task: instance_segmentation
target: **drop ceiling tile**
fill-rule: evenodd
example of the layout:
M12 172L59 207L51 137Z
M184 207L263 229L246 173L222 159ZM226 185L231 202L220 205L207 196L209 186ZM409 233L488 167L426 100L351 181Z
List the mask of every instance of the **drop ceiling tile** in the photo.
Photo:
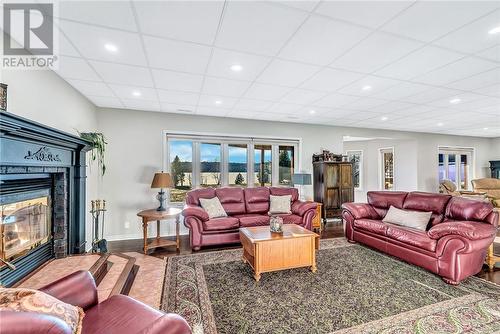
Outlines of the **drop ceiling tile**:
M259 100L245 99L241 99L236 103L235 108L239 110L243 110L252 111L263 112L270 108L273 104L272 102Z
M267 112L271 113L284 114L289 114L297 112L297 111L304 106L301 105L281 102L275 104L268 109Z
M98 107L109 108L122 108L124 107L120 100L118 98L110 97L95 96L87 95L87 98Z
M71 20L89 24L93 24L108 27L132 31L137 31L134 15L129 1L60 1L58 15L59 18Z
M178 104L174 104L166 102L160 102L160 110L164 112L174 113L187 114L192 114L196 111L196 106L190 105Z
M477 56L483 57L494 61L500 62L500 44L482 51L478 53L477 52Z
M135 99L122 99L122 101L126 108L131 109L137 110L152 111L160 111L160 105L158 101L150 101Z
M199 92L201 89L203 80L203 76L199 75L176 72L163 70L158 70L154 69L152 72L156 88L168 90L191 92Z
M314 106L325 107L336 108L341 107L358 100L360 98L356 96L343 95L335 93L333 93L319 100L314 102Z
M213 107L210 107L198 106L196 110L196 114L209 116L224 117L231 111L229 109L225 109Z
M143 100L154 101L158 99L155 89L149 88L140 88L133 86L122 85L110 84L109 86L114 93L121 99L139 100ZM134 93L140 94L139 96L135 96Z
M399 79L409 79L429 72L435 69L458 60L463 57L461 54L445 50L431 46L426 46L395 62L375 72L378 75Z
M464 108L464 105L470 102L480 100L485 98L484 96L476 94L470 93L455 93L445 98L440 98L434 101L428 102L429 105L433 106L446 108L457 109ZM460 98L461 102L457 104L450 103L450 99L451 100L456 98Z
M475 53L494 46L500 43L500 35L496 34L489 34L488 32L492 29L499 26L500 22L500 10L498 10L480 19L465 26L434 42L434 44L464 52ZM494 1L490 4L498 6L498 3ZM465 44L464 41L468 41Z
M369 111L380 113L391 113L406 109L413 108L414 104L404 102L394 101L393 101L369 108Z
M283 60L275 59L256 80L257 82L271 84L293 87L298 85L313 75L320 68L317 66L309 65Z
M450 96L458 95L462 92L456 90L444 88L431 88L430 90L419 93L406 97L401 100L412 103L423 104L441 99L445 99L449 101Z
M500 105L493 105L489 106L480 108L476 108L477 112L485 114L492 115L499 117L500 117Z
M354 71L369 73L374 71L406 55L424 45L424 43L418 42L384 33L375 33L373 34L350 50L332 64L333 67Z
M186 105L196 106L197 102L198 102L199 94L197 93L171 91L159 89L157 90L160 102L164 102L169 104Z
M235 97L239 97L244 94L250 85L250 82L244 81L239 81L220 78L210 77L206 77L203 88L203 93L211 95L217 95Z
M323 92L301 89L295 89L282 98L282 102L298 104L308 104L321 98L325 96L327 93Z
M445 85L452 82L475 75L475 74L484 72L492 69L498 66L496 63L484 60L474 57L467 57L452 63L421 76L415 77L412 81L435 85Z
M484 94L484 95L500 97L500 83L498 83L493 85L492 85L478 89L477 88L474 92L478 93L479 94Z
M314 12L334 18L351 22L361 25L376 28L380 26L413 3L413 1L323 1Z
M101 81L100 79L93 69L88 65L86 61L80 58L76 58L70 57L60 56L58 61L59 65L55 72L65 79L74 79L96 81Z
M222 109L230 109L234 107L236 102L238 101L238 99L225 96L204 95L200 95L200 98L198 104L200 106Z
M492 97L484 97L480 99L476 99L469 102L465 101L464 102L457 105L456 106L457 109L460 109L468 111L480 111L490 107L497 108L500 106L500 98Z
M423 117L419 115L432 112L436 113L438 109L437 108L425 105L413 105L410 107L398 110L394 110L390 113L404 117L413 117L420 118Z
M447 86L452 88L466 90L474 90L500 83L500 67L492 70L483 72L448 84Z
M428 42L440 37L493 10L498 5L493 1L419 1L400 14L393 20L383 27L383 30L397 34Z
M268 57L258 56L250 54L214 48L214 51L207 70L207 75L229 78L230 79L253 81L262 71L272 58ZM242 66L242 70L237 72L230 69L234 65L238 65Z
M216 35L217 29L224 5L224 1L134 1L139 23L142 33L157 36L159 36L205 44L212 44Z
M111 97L115 97L112 91L102 82L75 80L69 79L71 80L67 80L71 85L85 96L90 95L94 96Z
M316 6L319 2L320 1L312 0L303 1L297 0L299 1L276 1L276 3L277 3L288 6L307 11L312 11Z
M367 110L387 103L389 101L385 100L376 98L366 97L362 97L364 98L359 98L359 99L344 106L349 109L360 110Z
M396 100L403 99L408 96L414 95L418 93L423 92L432 88L431 86L420 84L408 82L400 82L400 83L381 92L375 92L372 96L392 100Z
M376 113L369 112L365 111L351 111L351 112L348 117L353 120L360 121L376 118L380 116Z
M332 92L338 89L348 85L353 82L359 79L364 76L361 74L336 69L328 68L323 69L305 82L300 86L302 88L323 91Z
M90 61L90 63L105 82L110 83L138 86L139 87L153 87L153 82L149 71L147 68L103 62Z
M76 57L80 57L80 55L78 52L64 35L63 33L59 33L59 55Z
M272 101L276 101L282 98L288 92L292 90L292 88L272 85L263 84L259 83L253 83L244 96L246 98L258 99Z
M368 75L337 91L339 93L350 95L366 96L370 96L375 95L386 90L390 87L395 86L401 83L401 81L385 78Z
M152 37L144 36L144 43L147 56L151 67L198 74L204 74L210 57L211 51L210 47L192 43L175 41Z
M218 46L241 51L246 51L258 54L267 55L275 55L285 43L293 34L307 16L307 13L303 12L284 6L278 6L264 2L233 1L227 3L222 24L215 44Z
M139 34L104 28L66 21L60 21L60 28L71 42L74 44L83 57L95 60L146 66L146 60ZM112 44L119 49L115 52L106 51L105 44Z
M300 28L281 51L279 56L283 58L324 66L330 64L336 57L340 56L349 49L368 35L371 31L367 29L317 16L311 16Z

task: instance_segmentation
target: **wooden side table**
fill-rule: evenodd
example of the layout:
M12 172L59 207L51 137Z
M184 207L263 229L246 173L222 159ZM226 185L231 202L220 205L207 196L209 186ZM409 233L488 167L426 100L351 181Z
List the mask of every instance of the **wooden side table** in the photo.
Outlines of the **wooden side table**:
M312 226L313 230L319 229L318 230L321 235L323 223L322 220L322 203L317 203L316 215L315 216L312 221Z
M159 247L176 246L176 250L179 250L179 237L180 215L182 210L178 208L167 208L167 211L158 211L155 209L143 210L136 215L142 218L143 236L143 242L144 240L143 248L144 254L147 254L147 250ZM160 221L170 218L175 218L176 228L176 242L165 238L160 238ZM148 222L156 220L157 224L157 234L155 239L148 241Z

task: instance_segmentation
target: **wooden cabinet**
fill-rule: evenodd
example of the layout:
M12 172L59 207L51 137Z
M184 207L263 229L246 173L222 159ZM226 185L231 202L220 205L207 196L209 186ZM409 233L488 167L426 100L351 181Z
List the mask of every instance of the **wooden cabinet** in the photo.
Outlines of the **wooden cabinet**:
M340 217L341 213L341 205L346 202L350 202L354 201L353 166L351 162L313 162L313 175L314 201L322 204L322 219Z

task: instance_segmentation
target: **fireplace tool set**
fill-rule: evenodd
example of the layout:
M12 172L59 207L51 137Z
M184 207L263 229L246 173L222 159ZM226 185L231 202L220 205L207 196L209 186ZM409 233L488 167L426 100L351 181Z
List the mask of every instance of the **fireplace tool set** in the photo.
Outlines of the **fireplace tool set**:
M92 243L92 253L107 253L107 241L103 238L104 230L104 216L106 211L106 200L91 200L91 213L93 218L92 233L93 238ZM99 239L99 229L100 233L101 237ZM98 228L101 227L101 229Z

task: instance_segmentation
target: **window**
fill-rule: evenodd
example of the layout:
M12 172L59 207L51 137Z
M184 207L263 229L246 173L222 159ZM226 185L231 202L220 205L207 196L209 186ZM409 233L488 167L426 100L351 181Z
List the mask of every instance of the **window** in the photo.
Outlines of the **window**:
M285 185L290 186L292 183L292 178L294 167L294 146L285 146L279 145L279 176L278 181L280 185Z
M272 145L255 145L254 148L255 174L255 186L272 186Z
M346 154L348 156L348 160L353 163L353 182L355 189L359 189L358 190L362 189L362 183L361 185L362 179L363 157L363 151L357 150L359 151L347 151Z
M471 179L470 170L470 166L472 165L473 149L469 148L456 148L440 147L438 155L438 178L440 183L444 180L449 180L455 184L458 190L469 190L469 183Z
M193 145L192 141L178 140L169 140L170 164L170 171L174 185L174 188L170 190L170 201L175 202L183 201L187 192L192 189L192 169Z
M259 186L290 186L293 173L298 165L299 145L299 140L255 138L220 135L216 136L207 135L166 133L166 170L171 173L175 186L170 192L171 202L184 202L186 192L194 188L228 186L252 187Z
M247 165L248 161L247 150L247 144L228 144L228 174L229 180L228 184L232 186L246 186L248 183L248 173Z
M383 148L378 151L380 151L380 162L381 164L380 169L381 173L380 178L381 189L386 190L394 190L394 148Z

